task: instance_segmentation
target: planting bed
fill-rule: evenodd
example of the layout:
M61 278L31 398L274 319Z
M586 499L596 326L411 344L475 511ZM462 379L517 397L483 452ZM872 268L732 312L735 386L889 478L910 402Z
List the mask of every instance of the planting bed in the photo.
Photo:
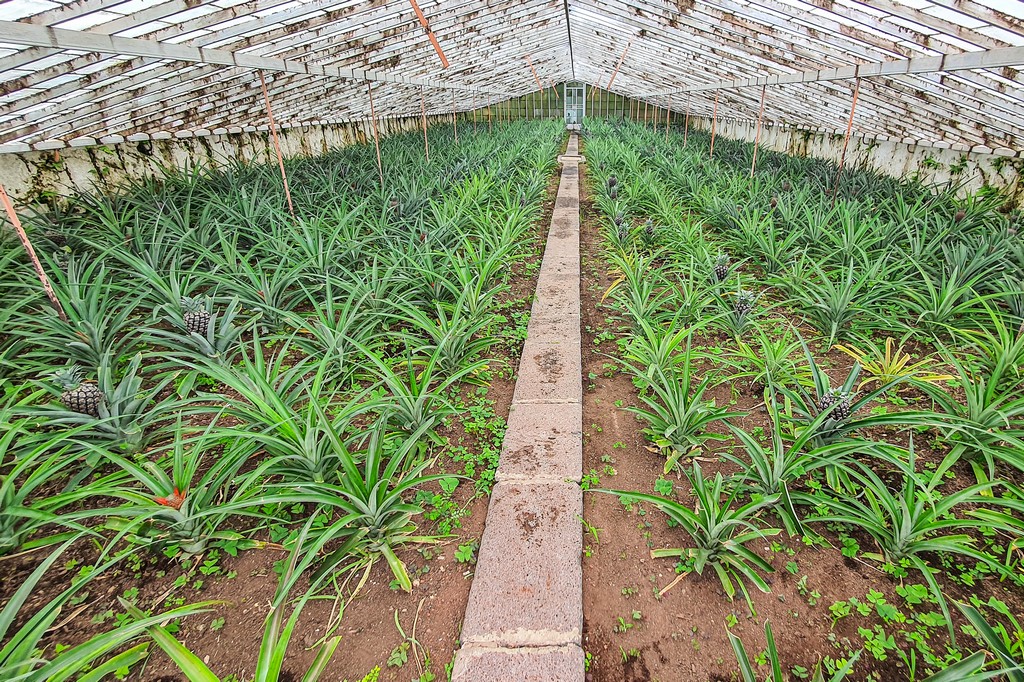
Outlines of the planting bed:
M184 680L301 679L311 668L331 680L432 680L451 670L526 330L545 229L553 208L555 159L566 138L560 124L531 122L473 128L431 127L429 164L424 160L421 134L383 140L383 190L372 145L349 147L320 158L287 161L295 217L290 216L276 167L236 166L225 172L196 169L127 188L114 197L77 196L64 205L23 212L23 218L68 317L64 322L46 300L16 239L3 241L0 436L1 639L0 678ZM81 372L56 385L52 373L74 364ZM94 386L102 395L96 416L89 414Z
M596 121L585 130L581 244L584 399L584 646L590 680L849 680L972 680L1019 666L1024 658L1024 474L1024 336L1024 244L1017 232L1020 217L995 192L968 197L854 171L844 173L834 201L835 166L763 152L751 178L751 146L717 139L712 160L707 135ZM766 644L766 622L774 634L774 646ZM1019 670L997 678L1021 680Z

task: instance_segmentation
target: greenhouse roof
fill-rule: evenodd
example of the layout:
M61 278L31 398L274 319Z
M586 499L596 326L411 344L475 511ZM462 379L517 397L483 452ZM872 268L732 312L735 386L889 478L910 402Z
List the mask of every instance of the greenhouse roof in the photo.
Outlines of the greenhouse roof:
M1024 65L1024 3L1019 0L652 0L373 0L7 0L0 2L0 151L14 151L118 140L134 135L187 135L267 123L259 74L264 74L277 122L287 126L351 120L370 115L370 89L378 117L471 109L567 80L578 80L679 111L710 116L717 105L719 117L756 119L763 90L765 121L835 132L845 131L856 80L860 79L855 131L868 136L1019 154L1024 148L1024 82L1017 67Z

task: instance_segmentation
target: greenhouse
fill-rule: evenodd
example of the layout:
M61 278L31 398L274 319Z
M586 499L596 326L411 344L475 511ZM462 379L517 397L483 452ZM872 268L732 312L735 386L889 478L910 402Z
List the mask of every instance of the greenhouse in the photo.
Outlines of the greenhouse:
M0 0L0 682L162 682L1024 682L1024 0L918 0Z

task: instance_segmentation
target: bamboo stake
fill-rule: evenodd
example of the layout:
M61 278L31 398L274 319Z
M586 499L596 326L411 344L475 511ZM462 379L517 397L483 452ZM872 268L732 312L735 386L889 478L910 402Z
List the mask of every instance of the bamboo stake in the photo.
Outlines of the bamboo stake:
M271 133L280 170L289 211L294 222L296 218L291 196L277 132L265 79L263 72L259 71L260 82L263 96L265 101Z
M836 202L842 174L844 166L850 137L854 120L854 117L859 95L859 91L861 83L861 78L856 78L850 113L847 126L836 178L834 185L832 199L832 205L834 206Z
M714 106L711 136L709 158L713 158L714 147L717 123L717 115L719 100L719 91L716 90Z
M649 120L648 115L648 103L646 100L644 103L644 128L646 128Z
M370 108L371 110L372 127L373 133L380 181L383 189L384 183L384 179L379 141L379 137L372 93L372 85L370 81L367 81Z
M762 85L762 89L759 112L756 129L750 176L752 178L754 177L760 136L762 126L762 122L765 104L766 85Z
M492 110L493 104L488 102L487 112L488 128L488 133L492 132Z
M425 160L429 165L429 147L427 131L427 125L425 109L425 103L424 88L421 86L421 101L422 123L424 143L425 153Z
M476 99L476 95L474 92L473 97L473 125L474 133L478 132L477 131L477 112Z
M49 280L21 222L2 183L0 183L0 197L9 219L18 235L21 242L32 262L45 293L53 305L61 321L68 322L66 314L59 300L56 296Z

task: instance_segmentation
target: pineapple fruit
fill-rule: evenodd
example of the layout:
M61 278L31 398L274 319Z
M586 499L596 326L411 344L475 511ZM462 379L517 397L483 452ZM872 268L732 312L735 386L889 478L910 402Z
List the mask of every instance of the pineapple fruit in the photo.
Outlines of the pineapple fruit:
M724 253L719 253L715 260L714 273L716 281L721 282L727 278L730 271L730 260L728 255Z
M757 298L753 293L743 290L738 292L733 306L735 314L742 317L746 315L752 311Z
M62 390L61 401L68 410L96 417L100 417L100 410L104 397L96 383L82 381L82 373L77 364L63 369L59 370L53 374L53 379L57 386Z
M187 332L199 334L204 337L207 335L211 318L211 314L200 299L188 297L182 297L181 304L184 311L182 318Z
M843 392L837 389L830 389L820 398L818 407L819 411L823 412L836 405L830 416L837 421L843 421L847 419L851 416L851 405L852 395Z

